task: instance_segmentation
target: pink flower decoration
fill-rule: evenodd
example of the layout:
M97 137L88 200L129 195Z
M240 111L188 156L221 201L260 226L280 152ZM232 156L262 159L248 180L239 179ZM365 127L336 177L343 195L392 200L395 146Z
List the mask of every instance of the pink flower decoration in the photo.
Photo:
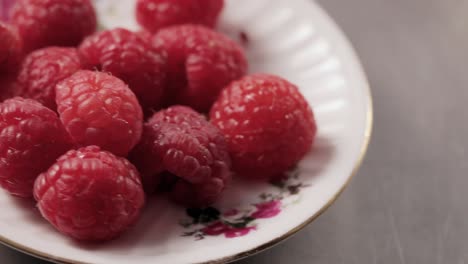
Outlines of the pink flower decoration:
M277 200L272 200L274 201L271 201L255 205L257 209L251 216L251 217L256 219L263 218L271 218L277 216L281 211L281 201Z
M8 14L11 7L14 4L15 0L0 0L0 20L7 21L8 21Z
M254 227L247 227L243 228L239 228L231 229L225 232L225 237L228 238L232 238L244 236L246 235L251 231L257 229Z
M201 230L205 235L212 236L217 236L223 234L227 238L233 238L247 235L249 232L256 229L255 227L249 227L237 228L229 226L220 221L218 221Z
M215 223L211 224L206 227L202 229L202 232L210 236L216 236L222 234L223 234L228 231L229 231L230 227L226 225L220 221L216 221Z

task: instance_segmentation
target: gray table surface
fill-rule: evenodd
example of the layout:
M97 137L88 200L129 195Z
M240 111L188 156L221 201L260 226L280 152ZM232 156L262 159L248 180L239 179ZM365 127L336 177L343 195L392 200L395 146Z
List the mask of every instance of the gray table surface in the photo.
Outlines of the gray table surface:
M468 0L321 0L319 1L344 30L354 44L367 72L373 92L375 111L374 133L367 157L360 172L337 202L317 220L297 235L272 249L253 257L238 262L239 264L262 263L300 263L341 264L386 263L391 264L422 263L461 264L468 263L468 164L467 160L468 124L467 112L468 82ZM0 263L46 263L0 246Z

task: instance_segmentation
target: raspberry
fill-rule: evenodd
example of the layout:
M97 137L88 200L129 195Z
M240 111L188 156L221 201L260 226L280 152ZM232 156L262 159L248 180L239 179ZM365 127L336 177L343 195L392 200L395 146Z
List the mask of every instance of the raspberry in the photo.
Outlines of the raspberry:
M0 86L0 102L11 97L14 91L15 87L15 82L17 77L17 73L22 59L22 42L16 30L8 25L0 22Z
M125 159L117 157L107 151L101 151L97 146L90 146L76 150L72 150L60 157L50 169L39 176L34 185L34 196L42 216L61 232L78 240L93 241L106 241L117 237L136 222L144 205L145 198L140 179L136 168Z
M154 35L150 32L145 30L141 30L136 32L137 35L142 38L146 41L152 42L151 41L151 40L153 36Z
M16 73L19 67L22 55L22 42L19 36L16 31L11 27L1 22L0 23L0 77L6 78L6 75L10 75Z
M80 146L96 145L117 155L125 156L139 140L141 136L143 122L142 111L135 96L128 87L128 86L119 79L108 74L104 73L81 70L56 85L56 100L61 120L74 141Z
M82 59L92 68L96 68L110 73L126 82L137 96L142 105L145 110L158 109L160 107L165 85L166 73L166 55L152 47L148 38L143 37L142 33L136 33L123 29L119 28L111 30L100 32L85 39L79 49Z
M25 50L29 52L33 50L49 46L75 46L79 44L83 38L95 31L97 26L96 15L90 0L22 0L16 2L12 8L10 15L10 20L18 29L20 34L24 41Z
M38 50L31 53L26 57L18 78L18 95L23 97L35 99L44 105L55 111L57 107L55 101L55 87L57 83L70 76L81 68L81 65L77 50L74 48L67 48L51 47Z
M241 176L252 178L272 178L280 175L293 166L310 150L316 133L316 126L313 113L306 101L296 86L278 77L270 75L259 74L246 77L229 85L221 94L211 111L211 122L220 129L226 138L230 154L233 161L233 170Z
M0 20L7 21L9 20L9 16L8 15L11 8L11 7L15 1L16 0L1 0L0 3Z
M246 73L247 67L247 62L242 48L233 41L221 34L201 26L187 25L164 28L159 33L154 36L153 41L154 46L168 51L170 75L169 86L171 89L166 100L170 103L174 101L177 103L190 106L201 112L207 112L219 94L222 89L232 81L241 77Z
M220 13L224 5L224 0L137 0L136 17L139 24L147 30L154 33L161 29L172 25L189 24L201 24L213 28L217 21Z
M43 106L36 101L17 97L6 101L0 104L0 185L13 195L23 197L31 197L32 195L34 181L38 175L48 169L55 161L60 156L72 147L70 139L67 134L55 112Z
M17 90L16 75L8 75L4 76L0 76L0 102L13 97Z
M167 185L172 197L176 202L189 206L205 206L215 202L230 180L230 161L225 140L219 130L208 122L205 118L188 107L180 106L174 106L157 113L145 124L142 139L130 156L132 160L140 170L145 188L148 192L153 192L158 185Z

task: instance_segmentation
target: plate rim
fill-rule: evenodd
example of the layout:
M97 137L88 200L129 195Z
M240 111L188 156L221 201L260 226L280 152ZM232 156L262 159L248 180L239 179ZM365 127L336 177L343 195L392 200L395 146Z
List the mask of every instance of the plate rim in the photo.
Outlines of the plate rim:
M324 213L327 209L331 207L344 191L358 172L365 158L370 142L372 134L374 117L373 106L373 99L370 85L361 62L353 45L347 37L343 30L320 4L313 0L307 0L309 4L320 11L322 17L333 29L336 35L340 36L341 41L348 51L357 66L357 70L363 83L367 96L366 102L368 107L366 114L366 121L362 145L361 143L359 156L356 161L350 174L344 183L340 188L319 210L306 220L286 233L265 243L248 250L229 256L209 261L194 263L197 264L215 264L228 263L255 255L273 247L287 240L313 222ZM94 263L83 262L64 258L45 253L30 247L22 245L12 240L7 238L0 234L0 244L8 247L12 249L30 256L54 263L63 264L92 264Z

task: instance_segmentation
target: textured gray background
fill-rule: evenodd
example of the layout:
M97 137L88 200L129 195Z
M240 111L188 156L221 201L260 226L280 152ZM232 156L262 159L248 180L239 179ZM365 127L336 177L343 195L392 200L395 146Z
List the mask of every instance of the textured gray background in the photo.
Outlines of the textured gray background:
M466 108L468 96L468 0L318 0L343 29L354 44L367 72L373 92L375 111L374 133L367 158L360 172L342 196L326 213L304 230L286 242L264 253L239 262L239 264L268 263L278 263L361 264L365 263L404 264L422 263L427 264L468 264L468 165L466 152L468 139L468 120ZM0 262L8 264L31 263L46 263L0 246Z

